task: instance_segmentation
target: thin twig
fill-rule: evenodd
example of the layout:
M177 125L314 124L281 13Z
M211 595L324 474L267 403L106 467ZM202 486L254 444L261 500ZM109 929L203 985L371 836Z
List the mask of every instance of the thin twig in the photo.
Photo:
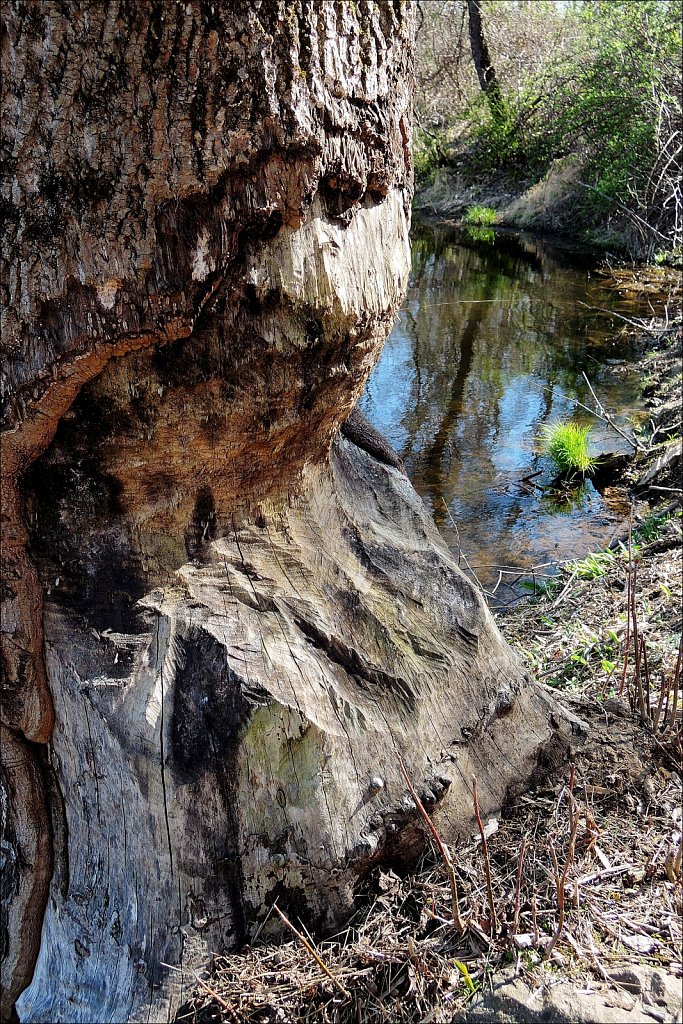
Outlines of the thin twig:
M642 672L642 651L638 625L636 599L637 579L637 571L638 563L636 558L633 564L633 584L631 592L631 609L633 629L634 657L634 699L642 720L646 721Z
M494 595L485 590L471 566L461 546L459 531L456 523L444 498L441 499L451 524L455 530L459 553L465 563L466 568L468 569L472 576L476 585L483 595L489 597L493 597Z
M578 570L575 570L571 575L568 581L562 590L559 596L555 599L551 605L551 608L556 608L564 599L570 588L577 576Z
M479 809L477 790L477 781L475 776L472 776L473 792L473 801L475 816L481 837L486 879L487 892L491 922L491 936L495 938L497 927L497 923L491 878L490 860L487 841Z
M630 436L618 426L607 412L597 396L585 372L582 370L582 375L592 395L602 419L625 440L635 451L642 450L642 446L634 436Z
M201 977L196 971L192 970L191 973L197 983L214 999L226 1010L229 1015L231 1020L239 1024L240 1019L230 1004L224 999L212 988ZM162 966L182 975L184 971L177 966L160 961Z
M644 671L645 685L645 691L644 700L648 727L651 723L652 714L651 707L651 684L649 666L645 638L641 636L641 646L642 662Z
M512 934L517 935L520 908L521 902L521 881L524 861L526 853L528 840L525 834L521 841L518 857L515 903Z
M603 313L621 320L633 328L656 336L661 333L661 328L651 324L649 325L642 319L635 319L627 317L613 310L579 301L578 304L595 311Z
M579 818L579 812L574 800L572 791L574 776L574 765L571 769L568 790L568 811L571 829L569 846L562 873L560 873L552 839L550 841L550 848L555 874L558 906L559 912L558 925L554 935L546 947L543 954L545 958L549 957L563 932L565 920L565 887L569 869L573 862Z
M617 875L636 870L635 866L631 864L627 864L603 869L603 870L584 876L578 879L579 886L588 884L594 881L598 881L605 877Z
M614 424L613 420L606 417L560 389L556 385L552 387L540 384L529 377L523 378L530 384L538 388L551 394L556 393L561 397L584 410L596 418L604 422L622 436L634 450L643 452L645 450L641 444L634 437L630 437Z
M654 734L657 731L667 689L667 681L666 672L661 672L660 694L659 699L652 722L652 730Z
M235 1022L239 1022L239 1018L229 1003L225 1000L200 977L197 973L193 971L193 975L198 984L214 999L226 1010L230 1017Z
M632 210L613 196L608 195L601 190L587 183L576 181L579 186L592 191L618 206L623 212L635 222L661 239L668 241L668 238L652 225L639 216Z
M675 727L678 704L679 687L683 662L683 634L679 642L678 656L674 673L673 688L673 698L670 713L665 716L665 725L672 729Z
M462 932L466 929L460 913L458 891L454 868L450 855L445 845L442 841L435 827L416 792L408 775L403 761L399 754L398 760L400 769L409 791L425 823L441 854L449 879L452 897L453 923L458 930Z
M630 614L632 581L632 537L633 515L633 506L631 506L629 516L628 547L627 582L627 614L626 635L624 647L624 659L621 678L617 696L621 697L626 680L630 647L630 632L631 618Z
M273 909L283 922L292 932L313 957L320 968L330 979L345 998L350 999L350 994L332 973L328 968L320 956L312 945L306 938L289 920L276 904L273 904Z

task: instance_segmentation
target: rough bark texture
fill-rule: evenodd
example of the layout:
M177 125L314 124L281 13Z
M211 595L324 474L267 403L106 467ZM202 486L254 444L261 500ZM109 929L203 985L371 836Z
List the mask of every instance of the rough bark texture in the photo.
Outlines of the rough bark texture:
M14 1L3 6L4 211L8 224L3 271L5 396L3 446L3 852L5 859L2 1014L9 1017L16 997L23 1021L163 1020L171 1017L196 966L213 950L241 942L275 897L293 914L327 927L349 910L356 881L377 857L413 855L422 835L397 765L401 755L450 838L470 822L470 772L477 770L483 810L496 809L542 758L558 756L566 729L527 682L478 595L457 569L389 450L354 416L339 437L400 304L408 269L412 5L398 2L318 3L106 0L81 4Z
M491 113L494 119L498 118L502 115L503 100L499 82L493 65L484 31L482 12L482 5L480 0L468 0L467 4L469 20L469 35L472 56L480 86L487 99Z

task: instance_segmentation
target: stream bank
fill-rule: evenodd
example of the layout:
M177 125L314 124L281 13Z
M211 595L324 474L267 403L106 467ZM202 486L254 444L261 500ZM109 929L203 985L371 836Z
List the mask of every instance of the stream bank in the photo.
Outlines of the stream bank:
M570 1022L677 1022L681 1013L681 710L680 679L681 581L680 444L680 344L676 324L652 321L640 341L639 370L646 375L644 402L650 422L641 434L643 451L628 458L625 471L633 497L633 529L611 548L564 569L552 587L543 587L499 620L499 627L542 684L576 717L577 733L571 762L547 763L530 790L485 825L486 853L473 818L472 832L452 851L464 931L453 926L453 891L436 848L417 871L406 876L385 865L374 870L358 895L358 912L343 934L315 943L315 955L295 938L283 944L258 944L215 961L213 973L202 980L176 1020L196 1024L274 1024L280 1022L392 1024L535 1021ZM641 645L637 660L633 640L634 622ZM660 691L668 694L654 724ZM648 685L646 714L637 703L645 694Z
M547 235L569 247L602 252L608 257L639 259L649 234L637 220L616 208L611 213L590 211L586 207L587 186L581 182L583 167L575 157L569 156L555 161L543 179L517 177L507 174L476 176L468 169L465 161L435 168L430 181L419 186L413 201L413 208L416 218L459 225L470 223L468 214L478 209L491 211L491 223L497 227ZM668 254L667 261L674 267L683 267L683 256L680 251Z

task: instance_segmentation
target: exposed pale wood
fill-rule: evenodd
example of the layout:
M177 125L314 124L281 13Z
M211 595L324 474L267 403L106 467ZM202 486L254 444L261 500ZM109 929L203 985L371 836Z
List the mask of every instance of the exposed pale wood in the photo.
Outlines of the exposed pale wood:
M400 306L407 275L412 163L409 143L413 5L396 2L321 3L95 0L77 5L11 1L2 48L7 161L2 195L9 223L4 249L3 595L3 852L15 872L1 894L7 919L2 1016L10 1018L15 998L23 1021L168 1020L211 950L240 944L276 896L288 915L327 928L348 913L358 878L380 857L414 857L425 840L399 770L399 754L447 840L470 824L469 776L477 772L483 814L494 810L549 759L562 757L569 728L527 680L475 590L460 574L388 447L355 416L340 436Z
M59 595L47 602L48 672L58 708L52 750L65 800L70 847L68 896L52 891L34 983L18 1004L27 1019L89 1020L94 1012L136 1020L150 999L152 1019L164 1019L184 996L177 974L165 977L161 962L182 965L188 985L214 949L232 947L255 929L275 897L289 916L326 929L340 922L351 908L356 881L380 857L409 860L421 850L425 835L400 772L399 756L409 765L421 798L448 839L473 829L470 775L478 775L482 815L491 814L532 776L540 757L562 755L567 731L536 688L527 685L520 664L501 639L485 606L454 564L406 477L341 438L328 465L306 468L296 492L263 500L170 580L144 596L126 631L97 630Z

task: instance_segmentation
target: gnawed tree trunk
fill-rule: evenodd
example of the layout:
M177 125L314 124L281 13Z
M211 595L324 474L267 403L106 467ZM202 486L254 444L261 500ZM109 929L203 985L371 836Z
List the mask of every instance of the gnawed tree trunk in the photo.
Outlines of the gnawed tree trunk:
M457 569L394 457L361 421L348 418L400 304L409 266L411 3L318 3L109 0L78 4L9 2L2 44L7 217L4 330L7 403L3 439L3 855L3 1017L16 999L24 1021L165 1020L173 1014L196 967L214 950L243 942L273 900L311 923L329 927L350 909L356 880L379 858L413 856L423 834L399 771L401 756L448 839L471 824L470 778L477 772L483 812L495 809L546 760L562 750L567 729L527 680L478 595Z

